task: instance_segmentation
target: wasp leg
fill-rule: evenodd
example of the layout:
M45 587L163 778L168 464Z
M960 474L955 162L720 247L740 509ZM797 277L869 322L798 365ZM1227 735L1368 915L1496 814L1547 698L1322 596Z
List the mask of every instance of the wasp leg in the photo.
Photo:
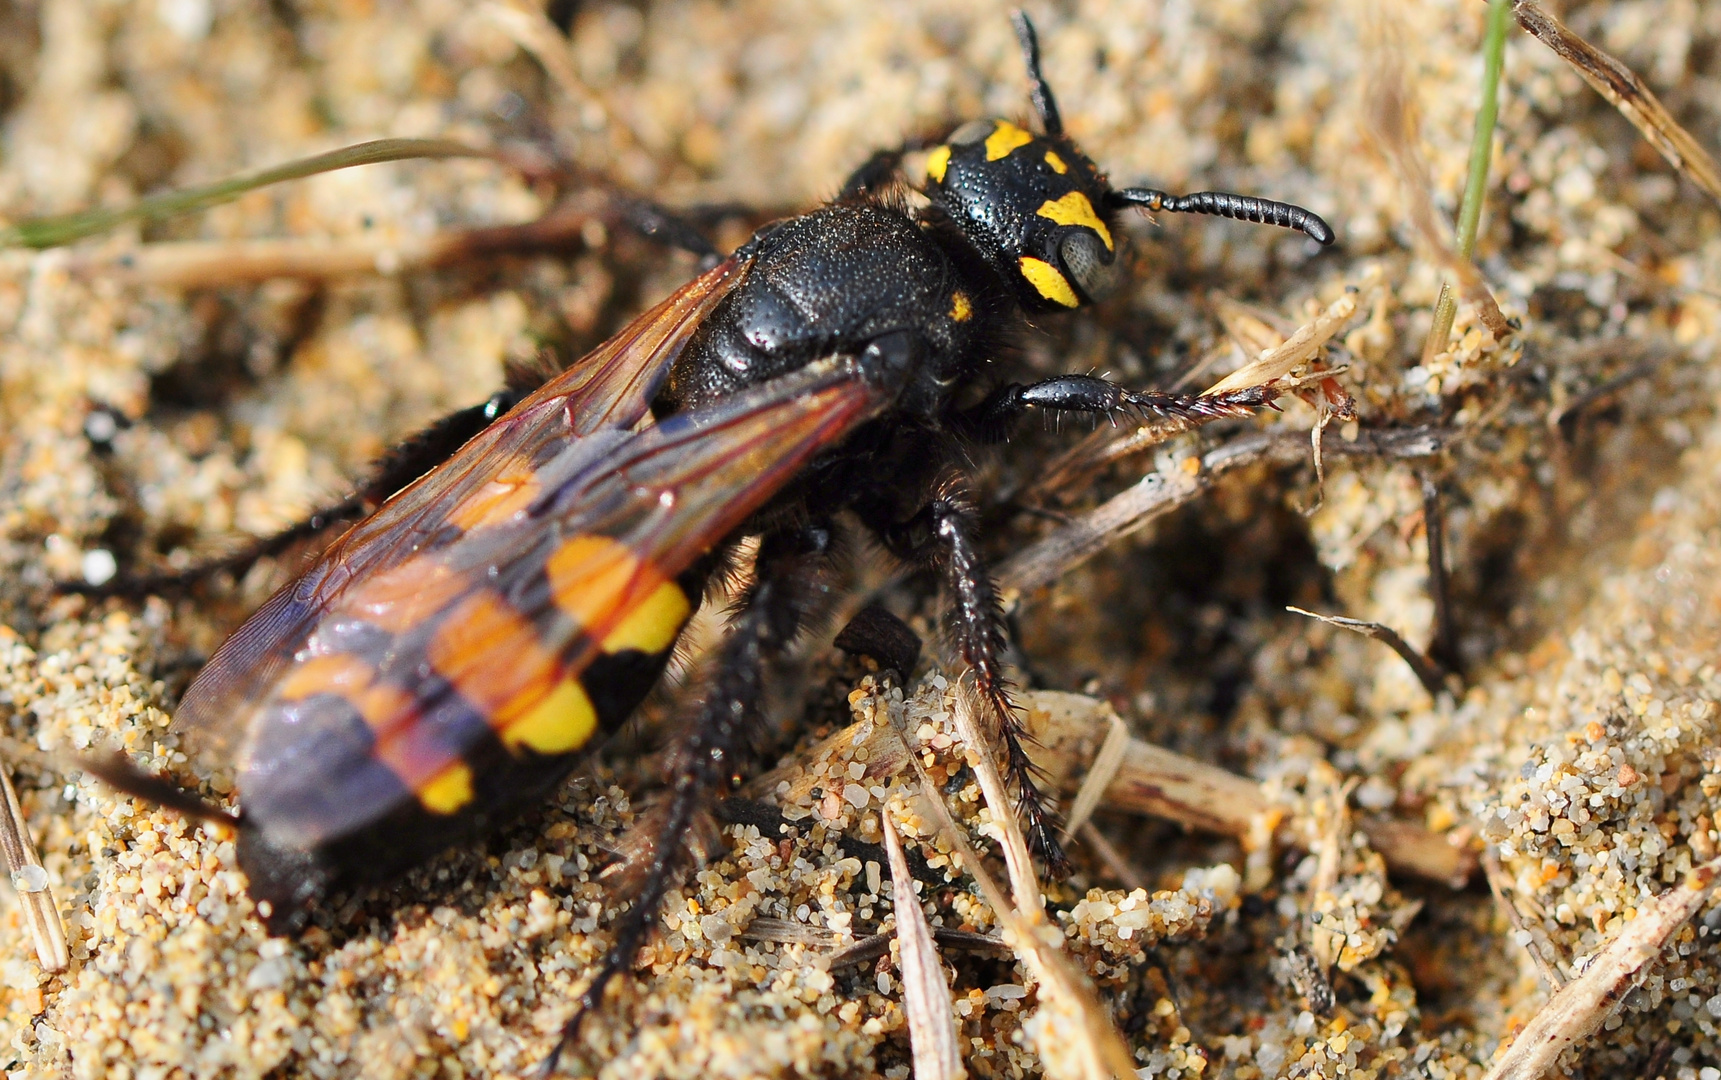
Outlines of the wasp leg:
M349 496L312 512L300 521L272 535L254 541L229 554L206 560L180 571L135 575L120 575L104 583L64 582L57 585L57 591L95 597L120 596L129 598L183 592L225 571L241 575L257 562L282 553L341 524L357 521L373 512L382 501L448 459L461 446L530 393L535 386L521 384L498 392L485 402L447 415L390 450L374 467L369 478Z
M723 257L711 240L688 220L651 201L629 196L616 196L615 205L621 222L641 235L671 248L688 252L698 257L701 272L716 266Z
M1006 753L1008 777L1017 789L1018 809L1031 843L1053 876L1064 877L1071 869L1055 834L1053 816L1044 805L1036 781L1038 770L1024 748L1031 738L1022 724L1001 665L1006 639L1004 618L995 583L978 550L976 513L958 485L946 481L914 520L885 539L899 550L904 550L901 541L924 525L930 528L930 536L906 547L907 554L941 569L951 596L949 618L952 637L963 659L975 674L977 690L993 712Z
M1155 416L1198 424L1221 418L1245 416L1272 403L1277 394L1272 388L1259 386L1210 395L1128 390L1097 376L1064 375L1029 384L1009 384L997 388L978 404L956 415L954 426L984 441L999 441L1007 436L1014 422L1030 408L1083 413L1109 418Z
M606 986L617 974L630 969L663 897L677 876L696 815L726 791L748 734L760 715L766 664L780 657L831 589L823 572L834 540L830 527L817 524L766 536L761 545L755 571L756 580L744 598L729 633L716 652L707 690L675 753L666 812L662 815L633 905L620 919L603 963L579 999L556 1044L538 1072L540 1077L550 1076L576 1039L583 1018L599 1008Z

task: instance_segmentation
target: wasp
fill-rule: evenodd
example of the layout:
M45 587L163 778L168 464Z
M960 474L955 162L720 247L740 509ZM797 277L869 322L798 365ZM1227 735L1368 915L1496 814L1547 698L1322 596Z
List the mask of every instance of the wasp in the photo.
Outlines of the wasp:
M1106 417L1145 412L1198 421L1246 414L1273 402L1271 386L1206 396L1134 391L1089 374L992 385L991 373L1028 317L1090 306L1113 290L1123 265L1120 217L1128 209L1212 214L1294 228L1327 245L1331 227L1302 207L1216 191L1180 196L1142 187L1115 188L1065 133L1029 20L1014 15L1039 131L1000 118L967 122L936 142L875 153L827 206L770 224L578 362L534 389L514 388L442 422L393 458L374 487L394 494L337 539L221 646L186 691L174 721L184 732L241 731L237 813L216 812L184 794L108 769L115 782L190 812L230 820L257 912L273 933L295 933L330 890L382 882L542 800L602 736L622 725L661 676L679 635L720 567L743 539L757 541L752 575L686 721L641 885L559 1045L631 960L676 868L697 813L728 783L746 733L759 714L768 669L820 608L840 514L851 515L899 559L939 571L951 597L948 632L993 715L1027 832L1054 873L1063 865L1001 665L1005 629L961 466L973 446L1006 438L1015 420L1032 410ZM909 178L904 162L926 149L921 179Z

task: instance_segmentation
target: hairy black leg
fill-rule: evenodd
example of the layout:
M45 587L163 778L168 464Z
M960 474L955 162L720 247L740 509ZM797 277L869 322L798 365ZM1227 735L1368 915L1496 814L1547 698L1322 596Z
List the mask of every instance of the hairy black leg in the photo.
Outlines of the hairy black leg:
M977 525L975 512L958 483L946 480L921 513L921 521L913 522L886 541L899 548L922 521L931 534L909 548L923 561L933 562L942 571L950 596L949 624L954 642L963 659L975 674L977 690L993 712L1006 753L1008 778L1017 790L1018 810L1032 845L1045 861L1049 873L1060 878L1071 869L1057 838L1051 813L1045 808L1036 781L1036 769L1024 746L1032 739L1024 728L1001 666L1006 642L1003 614L995 585L976 544Z
M619 920L604 961L580 997L558 1041L538 1073L549 1077L576 1039L583 1019L601 1005L604 991L615 976L631 968L664 895L676 878L686 855L685 841L698 813L727 791L736 759L760 713L765 665L781 656L812 612L821 607L829 588L823 571L832 542L831 529L821 524L767 536L760 547L755 582L743 600L729 632L713 658L708 685L674 755L666 812L661 816L634 903Z
M58 591L98 597L115 596L137 597L154 594L182 592L222 572L243 573L261 559L275 556L340 524L356 521L375 511L381 502L448 459L456 450L535 389L531 379L514 378L516 384L493 395L482 404L457 411L441 419L392 448L374 467L366 481L346 498L312 512L302 520L274 534L252 542L227 555L207 560L179 572L119 576L98 585L80 582L59 583Z
M953 427L983 441L997 441L1007 436L1013 423L1030 408L1083 413L1110 418L1154 416L1188 421L1193 425L1220 418L1244 416L1272 403L1277 394L1271 387L1253 387L1211 395L1129 390L1096 376L1062 375L1030 384L1007 384L992 391L983 401L953 417Z

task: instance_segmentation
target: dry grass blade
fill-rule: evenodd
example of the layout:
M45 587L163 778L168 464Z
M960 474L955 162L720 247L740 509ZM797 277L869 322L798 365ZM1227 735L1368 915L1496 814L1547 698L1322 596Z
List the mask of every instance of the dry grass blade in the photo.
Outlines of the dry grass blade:
M1239 438L1196 458L1185 459L1183 470L1173 473L1154 472L1100 506L1011 557L999 567L998 578L1007 599L1046 586L1116 540L1140 530L1155 519L1203 494L1220 475L1244 466L1260 463L1292 464L1308 454L1308 438L1300 433L1263 433ZM1324 452L1332 456L1380 456L1406 460L1438 454L1455 434L1446 428L1427 427L1375 433L1363 432L1357 440L1327 445Z
M0 760L0 833L0 850L18 897L21 913L35 943L39 964L49 973L63 972L69 967L69 954L62 924L46 874L28 831L17 795L10 778L10 765Z
M1175 822L1191 829L1248 839L1260 821L1280 811L1256 781L1132 737L1103 799L1110 809L1146 814ZM1461 888L1476 872L1476 856L1443 836L1411 824L1384 819L1363 818L1356 823L1393 872ZM1091 743L1090 732L1116 714L1106 702L1075 694L1043 691L1022 695L1029 712L1030 730L1044 747L1035 760L1055 778L1069 775L1085 763L1076 758L1076 747Z
M550 21L540 5L530 5L513 0L493 0L479 7L480 13L511 38L523 50L539 63L559 90L579 111L583 120L588 117L600 123L586 122L587 127L608 126L611 134L638 146L638 135L615 115L586 83L575 66L569 40Z
M1721 167L1669 113L1650 89L1631 69L1614 57L1588 43L1533 0L1514 0L1513 13L1519 25L1566 61L1631 123L1675 169L1721 203Z
M940 789L913 752L905 757L918 776L922 800L964 867L973 876L986 903L993 909L1006 936L1039 985L1039 1012L1029 1021L1042 1020L1045 1037L1036 1040L1046 1075L1056 1080L1127 1080L1135 1075L1135 1064L1127 1046L1088 981L1072 967L1066 955L1037 932L1044 916L1037 910L1025 913L1015 906L986 869L948 809ZM906 744L910 733L899 732Z
M1561 1054L1576 1046L1604 1024L1646 965L1653 961L1676 932L1706 903L1716 888L1721 860L1713 860L1694 869L1680 885L1645 905L1617 936L1592 957L1586 970L1554 993L1496 1061L1484 1080L1537 1080L1556 1071Z
M1109 722L1107 735L1085 776L1073 802L1064 826L1064 837L1066 841L1089 820L1116 776L1122 764L1130 742L1130 733L1127 725L1113 712L1108 718Z
M1044 901L1027 843L1004 780L997 766L996 748L1000 740L982 730L979 718L983 707L972 687L972 680L965 677L957 683L953 713L958 734L969 751L969 763L975 772L993 822L1000 830L1004 856L1011 881L1014 902L1021 911L1043 912Z
M1453 231L1444 224L1434 204L1428 167L1417 148L1408 91L1403 70L1401 52L1384 22L1388 16L1372 5L1366 7L1372 57L1364 91L1371 134L1386 160L1392 165L1408 204L1407 213L1423 256L1437 263L1458 282L1460 294L1477 308L1478 316L1496 339L1503 340L1513 331L1473 261L1460 256L1446 239Z
M1203 395L1208 396L1270 383L1289 374L1293 370L1313 358L1321 347L1349 322L1363 300L1361 287L1352 286L1311 321L1301 327L1280 345L1263 352L1254 359L1204 391ZM1365 285L1370 299L1380 280L1377 273Z
M910 1035L915 1080L953 1080L967 1075L958 1049L953 1002L927 920L920 907L915 886L895 825L887 811L881 815L893 889L893 904L903 987L903 1004Z

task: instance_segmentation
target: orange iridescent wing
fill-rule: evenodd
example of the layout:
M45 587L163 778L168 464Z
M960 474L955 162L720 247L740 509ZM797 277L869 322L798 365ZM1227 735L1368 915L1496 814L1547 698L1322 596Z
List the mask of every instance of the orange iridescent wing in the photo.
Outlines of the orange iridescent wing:
M446 544L423 546L409 558L343 588L260 706L241 782L247 812L274 844L307 849L348 836L416 801L433 828L467 810L490 811L537 761L565 760L588 743L605 717L594 666L600 659L665 654L695 602L676 580L794 478L808 461L890 405L891 395L861 377L851 358L831 358L721 402L633 430L611 428L565 443L521 481L525 496L502 495Z
M647 421L649 403L694 331L748 270L751 260L731 258L679 289L477 435L443 464L391 498L375 513L330 545L301 577L281 589L217 650L187 690L173 721L201 750L221 756L235 750L258 699L278 680L324 616L352 582L380 574L423 550L446 544L463 529L461 514L475 521L518 488L517 481L568 442L601 432L631 429Z

